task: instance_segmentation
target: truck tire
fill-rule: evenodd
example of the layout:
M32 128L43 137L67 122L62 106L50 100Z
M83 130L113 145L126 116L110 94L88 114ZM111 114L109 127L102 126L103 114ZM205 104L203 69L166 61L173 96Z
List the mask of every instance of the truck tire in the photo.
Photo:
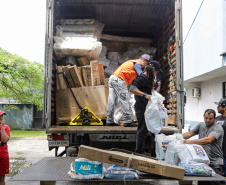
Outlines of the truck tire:
M78 152L78 148L76 147L68 147L66 151L66 157L77 157Z

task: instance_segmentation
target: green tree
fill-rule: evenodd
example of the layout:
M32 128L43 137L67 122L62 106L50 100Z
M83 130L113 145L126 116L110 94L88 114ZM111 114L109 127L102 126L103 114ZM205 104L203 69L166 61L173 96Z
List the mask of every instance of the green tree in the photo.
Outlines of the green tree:
M36 62L31 62L17 55L8 52L0 48L0 98L5 98L8 100L16 100L20 103L29 104L33 104L37 106L38 110L42 110L43 106L43 100L44 78L44 66Z

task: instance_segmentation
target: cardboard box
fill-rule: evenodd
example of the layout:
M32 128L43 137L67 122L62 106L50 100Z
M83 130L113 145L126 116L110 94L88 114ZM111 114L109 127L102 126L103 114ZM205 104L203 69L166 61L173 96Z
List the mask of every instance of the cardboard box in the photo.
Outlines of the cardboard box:
M80 66L82 66L89 65L89 61L87 57L85 56L83 57L81 57L77 60Z
M106 119L107 117L107 112L108 92L109 92L108 88L102 85L103 86L85 87L72 88L72 89L77 100L82 107L86 106L91 109L91 110L98 118L102 119ZM70 90L71 89L58 89L56 93L56 114L57 124L70 122L79 112L80 114L80 110L74 99Z
M92 160L106 163L118 165L119 166L128 167L141 171L155 174L173 178L178 179L183 179L184 177L185 169L181 167L174 165L165 164L149 158L133 155L121 152L104 150L87 146L83 145L82 144L79 148L78 158L79 157L86 158Z

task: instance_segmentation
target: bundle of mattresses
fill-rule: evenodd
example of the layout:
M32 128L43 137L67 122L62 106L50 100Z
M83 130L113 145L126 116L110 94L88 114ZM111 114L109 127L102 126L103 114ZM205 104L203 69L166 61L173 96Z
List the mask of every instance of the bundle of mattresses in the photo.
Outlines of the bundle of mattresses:
M89 60L96 60L99 56L102 48L102 44L103 43L99 42L104 25L101 23L93 19L61 19L60 21L60 25L56 25L56 36L54 36L54 50L57 57L62 58L70 55L77 56L87 56Z

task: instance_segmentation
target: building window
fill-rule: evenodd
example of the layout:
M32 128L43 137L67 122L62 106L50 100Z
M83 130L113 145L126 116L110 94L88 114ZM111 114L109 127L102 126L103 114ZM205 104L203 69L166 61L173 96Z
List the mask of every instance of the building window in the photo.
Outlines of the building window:
M225 54L222 58L222 66L226 66L226 56Z
M226 99L226 82L223 82L223 98Z

